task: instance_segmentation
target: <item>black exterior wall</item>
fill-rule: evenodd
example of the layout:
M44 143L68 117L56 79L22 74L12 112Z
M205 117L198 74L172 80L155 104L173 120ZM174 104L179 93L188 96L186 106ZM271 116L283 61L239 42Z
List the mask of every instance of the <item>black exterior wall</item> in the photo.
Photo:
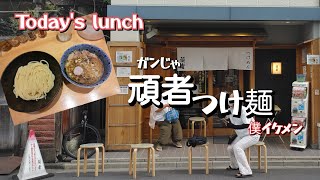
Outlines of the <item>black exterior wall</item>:
M274 91L274 102L282 109L281 113L277 116L276 121L279 124L286 124L291 122L291 104L292 88L292 84L296 79L296 49L259 49L255 51L256 55L255 59L256 61L255 72L255 88L259 90L270 89ZM271 75L271 62L275 62L273 61L282 62L282 75ZM262 122L266 120L261 119Z

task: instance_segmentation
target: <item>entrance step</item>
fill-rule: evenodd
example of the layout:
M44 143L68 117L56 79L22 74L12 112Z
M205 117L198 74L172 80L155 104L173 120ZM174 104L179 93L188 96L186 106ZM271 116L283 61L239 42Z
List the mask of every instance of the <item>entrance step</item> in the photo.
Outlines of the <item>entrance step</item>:
M309 161L311 160L320 161L320 155L319 157L315 156L268 156L268 161L294 161ZM186 157L179 158L173 157L163 157L161 158L156 158L156 162L181 162L188 161L188 158ZM129 162L129 158L105 158L105 162L115 163L116 162ZM218 157L209 157L209 161L229 161L229 157L225 156L222 156ZM202 157L193 157L193 161L202 161L205 159ZM147 159L145 158L137 158L137 162L147 162ZM257 161L257 156L251 156L251 161ZM89 159L88 158L88 163L94 163L95 161L95 159L91 159L93 158ZM75 160L73 160L70 162L75 164L78 162ZM81 163L83 163L83 160L80 160Z
M298 156L286 157L275 156L273 157L268 157L268 169L279 168L320 168L320 157L311 156L309 157L296 157ZM188 158L165 158L156 158L156 170L181 169L188 169ZM109 171L118 171L122 169L124 170L128 170L129 158L105 158L105 169ZM229 164L229 157L209 157L209 169L222 169L226 168ZM73 171L76 171L77 165L76 160L70 161L72 162L64 163L46 164L46 168L51 169L61 169ZM194 157L192 165L194 169L204 169L205 165L204 158L200 157ZM137 168L143 170L147 168L147 159L143 158L139 158L137 161ZM252 169L257 169L258 165L256 156L251 156L251 163ZM94 168L94 159L88 159L88 169L93 170ZM81 169L83 164L83 159L81 162ZM262 169L263 167L263 158L262 160Z

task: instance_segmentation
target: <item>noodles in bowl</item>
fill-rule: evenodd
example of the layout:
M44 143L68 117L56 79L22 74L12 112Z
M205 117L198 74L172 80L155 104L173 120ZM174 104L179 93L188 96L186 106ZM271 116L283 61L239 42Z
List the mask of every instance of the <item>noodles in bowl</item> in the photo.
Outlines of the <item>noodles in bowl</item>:
M8 106L13 110L20 112L36 112L42 110L50 105L52 105L57 102L57 96L59 96L62 88L63 81L63 77L61 71L60 66L57 60L51 55L47 53L39 51L30 51L22 54L18 56L9 63L5 69L1 77L1 82Z
M104 69L102 61L94 54L86 50L78 51L76 50L69 55L65 65L65 69L66 73L69 77L69 78L78 83L85 85L91 85L99 81L103 75Z
M54 83L55 77L51 70L49 69L49 65L47 61L45 60L42 60L38 61L32 61L27 64L27 65L19 67L19 68L15 76L14 83L14 88L13 92L17 98L19 97L27 101L34 100L38 101L40 99L46 98L47 93L54 87Z
M86 44L79 44L74 46L73 46L66 50L61 58L60 64L62 73L66 80L75 85L82 88L94 88L100 85L105 82L108 78L112 70L112 66L111 61L107 54L103 50L98 47L92 45Z

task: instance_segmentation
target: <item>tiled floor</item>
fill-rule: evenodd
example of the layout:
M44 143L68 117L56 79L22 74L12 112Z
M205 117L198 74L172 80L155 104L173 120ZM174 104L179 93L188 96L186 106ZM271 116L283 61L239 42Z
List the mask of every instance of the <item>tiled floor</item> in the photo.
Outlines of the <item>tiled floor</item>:
M289 137L283 137L284 143L277 137L267 137L265 140L268 152L268 157L277 157L286 158L284 157L292 158L315 157L320 158L320 150L316 149L312 149L308 148L302 151L291 150L289 144ZM176 148L172 146L168 146L164 147L162 152L156 152L157 159L165 158L186 158L188 152L187 146L184 145L183 148ZM213 139L209 137L209 157L226 157L227 153L226 149L228 144L213 144ZM107 152L106 155L109 158L129 158L129 152ZM193 157L204 157L204 148L197 147L193 152ZM138 158L146 158L146 150L139 150L138 153ZM251 148L251 155L256 157L257 153L256 148ZM182 141L185 145L186 140Z

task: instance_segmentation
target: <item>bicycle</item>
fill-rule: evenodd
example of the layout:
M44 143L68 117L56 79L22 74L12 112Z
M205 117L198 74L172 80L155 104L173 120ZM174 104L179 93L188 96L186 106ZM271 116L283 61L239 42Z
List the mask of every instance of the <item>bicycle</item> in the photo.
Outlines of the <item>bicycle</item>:
M84 110L82 113L82 117L81 123L73 127L65 133L63 135L63 139L62 144L63 150L66 155L71 157L75 159L77 158L77 151L81 144L94 143L100 143L101 141L101 137L98 130L93 126L87 123L88 119L88 110ZM87 152L87 156L88 158L95 154L95 150L92 150L88 149ZM83 151L80 158L83 159L84 155Z

